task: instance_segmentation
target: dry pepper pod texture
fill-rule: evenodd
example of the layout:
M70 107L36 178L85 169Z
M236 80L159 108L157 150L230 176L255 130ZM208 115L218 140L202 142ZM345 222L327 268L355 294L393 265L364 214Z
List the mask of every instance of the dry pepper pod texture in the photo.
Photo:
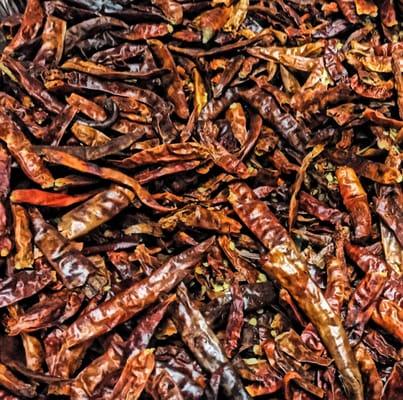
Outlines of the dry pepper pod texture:
M403 3L397 0L5 0L0 3L0 399L145 400L237 400L257 399L314 400L400 400L403 376L403 197L402 185L403 105Z

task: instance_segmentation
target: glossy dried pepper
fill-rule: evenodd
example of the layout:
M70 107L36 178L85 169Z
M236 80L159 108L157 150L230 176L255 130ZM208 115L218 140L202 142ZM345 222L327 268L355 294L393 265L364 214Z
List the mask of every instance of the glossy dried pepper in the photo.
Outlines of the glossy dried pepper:
M11 154L15 157L25 174L36 183L45 188L52 186L54 180L51 172L47 169L39 156L33 151L32 146L22 131L14 121L5 113L1 112L0 115L0 119L1 129L0 140L4 141Z
M185 287L181 284L177 292L178 301L178 306L174 315L174 319L183 339L192 352L198 362L211 374L219 372L220 376L220 384L226 396L235 399L248 399L249 397L242 385L239 377L229 362L222 349L218 339L206 322L200 311L195 307L190 298Z
M29 210L34 236L34 242L43 253L48 261L60 276L67 288L71 289L85 285L91 273L94 273L94 266L88 259L81 254L79 250L70 243L51 225L45 221L43 217L37 209L31 208Z
M352 398L363 399L363 391L361 377L345 332L341 322L337 315L333 312L320 290L308 275L304 261L299 254L292 240L278 221L265 204L257 199L249 187L245 184L232 184L230 188L231 192L229 200L240 217L262 242L269 251L262 261L265 270L283 286L288 289L301 308L309 317L317 329L329 352L334 358L339 370L343 377L344 384ZM283 265L288 265L285 271Z
M14 257L14 268L19 269L30 268L34 261L33 251L32 244L32 234L30 230L29 222L29 218L26 210L22 206L16 205L12 205L11 209L13 216L13 224L15 240L16 253Z
M114 185L110 188L97 194L77 207L62 216L58 223L58 229L61 234L68 239L74 239L84 235L112 218L128 206L134 197L132 192L118 185Z
M403 215L401 146L403 142L401 3L391 0L275 1L225 0L143 0L139 2L124 0L7 0L0 4L0 321L3 328L0 338L0 398L132 399L191 400L262 397L294 399L398 399L401 391L402 293ZM215 231L217 239L206 239Z
M44 13L43 9L39 0L28 0L27 3L24 14L21 21L21 24L17 32L10 42L3 50L4 54L8 54L12 53L17 49L22 46L28 44L32 40L33 40L40 30L42 26L44 17Z
M213 237L194 247L184 251L178 255L171 258L162 267L157 270L148 278L136 283L110 300L103 303L97 308L78 319L67 329L66 346L71 347L90 339L98 336L115 326L126 321L146 307L156 301L159 294L170 290L178 284L189 271L194 266L200 261L204 252L212 245Z
M64 49L64 43L66 31L66 22L62 19L49 15L48 14L42 34L42 45L35 57L33 61L36 65L44 66L48 64L57 65L60 63Z
M52 282L53 278L50 268L44 265L43 265L38 268L31 270L21 271L6 279L3 279L0 284L0 307L4 307L15 303L25 298L32 296L40 291L47 285Z
M336 170L336 174L343 202L350 213L355 230L355 238L358 240L365 240L370 237L372 230L372 220L366 194L357 176L352 168L346 167L340 167Z

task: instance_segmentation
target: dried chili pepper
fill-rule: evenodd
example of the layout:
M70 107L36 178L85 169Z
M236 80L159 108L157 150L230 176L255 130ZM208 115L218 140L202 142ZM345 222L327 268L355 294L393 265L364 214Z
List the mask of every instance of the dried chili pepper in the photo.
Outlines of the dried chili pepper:
M356 358L363 376L364 381L365 385L365 394L366 398L371 399L377 399L381 398L383 386L382 382L380 378L374 362L368 350L362 345L358 345L355 351Z
M50 111L55 113L59 113L63 110L63 105L58 99L48 92L45 89L41 82L34 77L30 75L21 63L11 57L7 57L3 56L2 61L6 67L10 69L27 92L40 102Z
M361 377L341 322L324 298L320 290L308 275L304 262L300 257L293 242L288 235L285 230L264 203L256 199L253 193L246 184L231 184L231 192L229 200L240 217L265 245L269 252L262 261L265 270L279 281L289 291L317 328L323 341L334 358L340 372L343 376L344 383L352 398L363 399L363 393ZM290 269L285 271L281 266L286 262ZM308 302L306 297L309 292L310 302Z
M354 170L348 167L340 167L336 170L336 174L342 198L344 203L352 218L355 230L355 236L357 240L365 240L371 235L372 229L371 225L372 221L371 214L367 200L367 196Z
M403 122L402 44L399 40L402 5L394 0L344 0L324 1L176 0L4 0L0 5L0 321L4 328L0 337L0 398L70 398L74 399L151 398L155 400L190 400L262 397L293 399L398 399L401 391L402 294L403 228L402 166Z
M111 188L97 194L82 204L62 216L59 221L58 226L59 232L65 237L69 239L74 239L86 234L100 225L112 218L129 205L131 201L134 197L132 192L115 184Z
M27 3L24 14L21 21L21 24L18 31L11 41L3 50L4 54L9 54L14 52L15 50L31 41L37 34L41 28L43 23L44 13L39 0L28 0Z
M79 195L69 195L60 193L46 192L41 190L35 189L17 189L12 192L10 196L10 200L14 203L23 203L32 205L52 207L67 207L79 202L83 202L93 195L91 193Z
M155 362L153 352L151 349L146 349L130 356L123 370L121 375L114 388L111 397L115 399L125 399L129 398L138 399L140 396L154 367Z
M225 394L234 399L248 399L249 397L242 385L238 376L226 357L221 347L217 338L207 324L200 311L194 307L185 287L182 285L178 288L177 294L179 301L177 309L174 315L174 318L183 339L194 355L199 363L210 373L214 373L220 370L220 384Z
M32 146L19 127L9 116L2 112L0 115L1 130L0 139L6 143L8 149L11 153L18 161L22 169L27 176L35 182L45 188L52 186L54 180L49 170L45 166L43 162L37 154L33 151Z
M240 337L243 324L243 311L244 303L241 294L239 286L234 285L231 290L232 294L232 300L226 332L226 336L225 351L228 358L232 357L233 353L237 348Z
M50 264L54 267L64 282L67 288L71 288L83 286L87 281L90 275L94 270L93 264L85 257L52 226L45 221L40 213L37 209L31 208L29 212L32 224L34 235L34 242L41 250Z
M151 40L147 43L151 44L151 48L159 61L162 67L167 69L170 71L170 75L162 78L163 85L166 86L167 96L175 106L175 113L181 118L186 120L189 116L189 111L183 87L183 83L179 76L174 60L169 50L162 42L155 40Z
M27 213L25 209L18 205L12 205L11 210L12 210L16 252L14 259L14 267L17 269L21 269L28 268L32 266L34 260L32 246L32 236L29 225L29 218Z
M89 35L95 31L100 31L109 27L127 28L126 24L118 19L111 17L102 16L86 20L71 27L67 29L65 38L64 43L64 53L67 53L72 50L75 45L81 40L85 38Z
M27 333L36 331L41 329L48 328L61 323L72 316L77 312L81 305L83 298L84 297L75 292L70 292L66 290L63 290L43 299L38 303L34 305L23 313L14 318L10 318L7 322L7 329L10 335L14 336L22 332Z
M142 188L136 180L116 170L110 168L102 167L84 161L76 157L64 152L56 150L43 148L41 152L44 153L47 160L58 164L64 165L82 172L86 172L105 179L109 179L116 182L125 184L135 191L136 194L143 202L151 207L161 211L169 211L170 209L159 205L151 196L146 189Z
M212 244L214 238L212 238L178 255L172 257L167 263L157 270L148 278L135 284L119 294L109 301L102 303L99 307L78 319L67 329L66 345L70 347L83 342L89 339L100 335L104 332L109 330L110 326L114 326L124 322L142 310L146 306L155 302L159 294L168 291L178 283L187 274L189 269L199 262L203 254ZM125 308L120 308L121 303ZM110 317L115 314L114 319Z
M4 364L0 363L0 384L18 396L21 396L29 398L35 398L37 394L34 386L26 383L17 378Z
M42 45L40 49L36 55L33 61L36 65L44 66L50 63L56 65L60 63L63 53L64 47L64 43L66 31L66 22L62 19L52 16L47 16L44 28L42 34Z
M41 290L52 281L53 277L49 267L43 266L44 267L33 270L20 271L8 278L1 281L0 286L0 308L17 302L22 299L32 296Z

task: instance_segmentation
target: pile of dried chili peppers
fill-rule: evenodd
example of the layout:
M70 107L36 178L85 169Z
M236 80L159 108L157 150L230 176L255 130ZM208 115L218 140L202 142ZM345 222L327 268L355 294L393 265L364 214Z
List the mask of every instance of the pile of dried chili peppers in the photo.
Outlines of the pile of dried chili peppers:
M0 108L0 399L113 399L196 400L200 399L373 400L400 400L403 390L403 194L402 190L403 96L403 68L402 1L395 0L28 0L24 10L11 0L1 3Z

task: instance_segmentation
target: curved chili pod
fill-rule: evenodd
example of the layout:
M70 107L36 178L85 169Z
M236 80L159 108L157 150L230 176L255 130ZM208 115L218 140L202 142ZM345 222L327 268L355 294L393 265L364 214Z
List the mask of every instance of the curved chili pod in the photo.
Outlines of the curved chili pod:
M296 360L300 362L310 363L315 365L328 366L331 364L332 360L326 357L320 356L313 351L303 342L302 337L297 334L294 330L290 330L278 335L275 339L276 347Z
M4 107L8 110L15 114L19 119L21 119L31 133L37 138L43 138L46 134L46 128L38 125L34 117L29 110L16 99L4 92L0 92L0 106Z
M358 240L364 240L369 238L372 232L372 221L371 212L368 205L367 196L357 176L352 168L346 167L340 167L336 169L336 175L344 205L345 205L351 216L355 231L355 238Z
M41 82L31 75L21 63L14 59L10 57L3 55L2 59L2 63L11 70L18 80L18 81L25 89L29 94L43 104L45 108L54 113L59 113L63 110L64 106L58 99L47 91L45 89Z
M232 131L234 135L240 144L243 145L246 143L248 137L246 116L243 108L240 103L232 103L226 112L226 119L230 122Z
M392 54L392 69L394 74L395 80L395 87L397 92L398 98L397 104L398 106L400 118L403 119L403 71L402 73L403 65L403 49L396 49Z
M360 337L362 334L366 323L371 317L374 308L385 287L389 274L388 268L383 261L374 257L374 262L370 264L365 276L359 283L349 300L347 316L345 323L345 326L349 328L354 327L355 335Z
M266 93L258 87L255 87L246 91L242 91L240 94L245 100L255 108L263 118L273 125L273 128L291 144L297 151L302 152L304 151L303 141L307 139L306 134L302 126L296 121L294 117L287 113L282 112L273 97Z
M321 291L309 276L305 262L299 253L295 244L281 225L265 204L256 198L252 191L245 183L230 184L229 201L240 218L268 249L268 253L262 258L262 264L266 272L280 283L282 287L287 289L317 329L323 342L332 356L343 378L343 382L351 398L363 400L363 390L361 377L345 332L340 320L326 301Z
M28 0L22 19L21 24L18 31L7 46L3 50L3 54L8 54L12 53L21 46L26 44L35 38L42 26L44 17L44 13L39 0Z
M197 160L192 161L188 161L177 163L169 163L164 167L160 167L150 170L146 170L135 175L135 179L141 184L145 184L158 179L165 176L175 174L186 171L189 171L201 166L201 161Z
M58 272L66 287L71 289L85 285L89 277L94 271L94 265L85 257L52 226L45 221L39 211L32 207L29 212L34 233L34 242L40 249L54 269Z
M286 373L284 377L284 395L286 400L292 400L294 397L295 390L292 390L291 383L294 382L300 387L309 393L313 394L317 397L322 398L324 397L324 391L320 388L314 385L304 378L298 373L294 371L291 371ZM297 389L297 393L301 393Z
M363 97L374 99L383 100L390 98L393 94L393 89L394 85L393 81L387 81L382 84L376 86L374 85L369 85L361 81L360 80L357 74L350 78L350 84L352 89L359 95Z
M83 296L73 291L62 290L48 296L42 297L40 301L17 316L7 320L7 329L10 336L14 336L19 334L22 332L26 333L48 328L61 323L75 314L79 309L83 300Z
M232 301L229 313L228 321L226 331L225 352L228 358L232 358L234 351L237 349L241 335L244 319L243 321L244 316L243 312L244 306L242 295L240 290L239 285L236 284L231 286Z
M120 80L135 79L148 79L153 78L157 76L162 75L166 72L164 68L158 69L152 69L148 71L118 71L109 67L93 62L94 61L83 60L77 57L73 57L62 64L61 68L68 71L72 70L81 72L107 79L116 79Z
M34 398L38 395L34 386L24 382L19 379L8 369L6 365L0 363L0 384L18 396L21 396L29 398Z
M242 65L244 60L244 56L238 56L233 59L225 69L221 75L220 79L213 89L213 95L215 99L221 96L223 92L231 82L239 71Z
M342 261L339 258L333 257L327 262L327 285L325 293L325 297L329 304L336 313L340 313L342 307L348 297L349 293L348 278L344 275L346 275L345 269Z
M97 63L106 65L113 64L124 61L131 58L138 56L144 52L147 47L143 44L135 44L125 43L118 46L110 48L96 52L91 56L90 60Z
M95 337L99 336L131 318L149 305L155 302L160 294L168 292L178 284L188 273L191 268L200 262L205 251L211 246L215 239L213 237L183 252L176 256L171 257L162 267L154 271L150 276L139 282L135 283L127 289L118 294L110 300L101 304L94 310L80 317L68 328L65 339L67 347L71 347Z
M49 15L48 14L42 34L42 46L38 51L33 61L36 65L45 66L48 64L58 65L60 63L63 53L65 36L67 24L65 20Z
M366 108L362 114L364 118L378 125L385 127L392 127L398 129L399 129L403 128L403 121L391 118L386 117L385 115L378 111L370 109L371 108Z
M22 271L16 273L11 277L0 281L0 308L13 304L23 299L31 296L37 293L41 290L53 280L53 277L50 269L44 267L39 269Z
M235 155L231 153L221 144L214 139L211 135L211 131L214 131L214 126L210 122L205 122L204 127L201 131L202 141L210 154L211 158L215 164L222 168L225 171L230 174L233 174L237 176L242 179L247 179L257 173L253 168L249 169L244 162Z
M94 360L85 368L80 372L71 384L70 391L71 400L89 400L101 382L105 379L112 373L118 370L122 367L123 353L123 347L124 341L118 334L114 334L111 339L107 349L103 354Z
M43 348L40 340L35 337L35 336L23 333L22 338L23 344L25 352L26 365L29 370L37 372L41 372L43 363L44 363L44 359Z
M249 397L243 386L239 377L225 355L221 347L219 340L209 326L201 313L190 299L185 285L181 284L177 291L178 303L173 317L179 331L183 340L189 348L199 364L211 374L220 373L220 385L225 395L234 400L249 399Z
M357 174L364 177L385 185L390 185L402 181L403 177L398 169L378 162L371 161L353 154L349 151L343 150L335 150L330 154L330 158L339 165L347 165L352 168L357 172Z
M151 3L161 9L161 10L171 23L176 25L181 23L183 19L183 9L181 4L180 3L173 0L152 0Z
M299 204L301 208L310 214L322 221L326 221L331 223L334 225L340 224L347 221L348 219L347 215L337 209L332 208L323 203L314 197L303 191L301 191L299 198Z
M103 380L123 367L124 361L127 355L146 348L156 328L165 314L169 306L175 298L175 296L169 296L166 300L150 309L141 319L125 343L118 334L114 334L105 352L100 356L94 360L82 371L79 374L71 385L71 393L72 399L88 399L93 396L97 387L101 384Z
M120 32L116 32L114 35L122 39L125 39L130 41L134 41L150 39L154 38L163 37L171 33L173 28L169 25L164 23L157 24L147 23L140 23L130 26L126 31Z
M14 121L7 115L0 110L0 139L6 143L8 149L12 155L17 161L26 175L32 180L44 188L47 188L53 185L54 179L49 170L45 166L40 157L33 151L32 146L22 131Z
M384 400L388 399L393 400L397 400L400 396L399 394L401 390L401 384L403 376L403 369L402 362L397 361L394 366L392 371L385 385L382 399Z
M169 116L171 110L167 103L159 96L150 90L142 89L138 87L119 82L111 81L105 81L77 72L69 72L64 75L69 86L79 89L85 89L104 92L119 96L133 98L148 105L154 109L154 119L156 122L157 129L164 141L168 143L173 141L176 136L176 131Z
M49 372L54 375L63 378L68 378L79 368L88 349L92 345L92 340L80 344L72 348L66 348L63 342L66 334L66 329L64 325L62 328L55 328L47 338L48 340L54 333L57 338L56 343L51 343L55 348L53 349L54 353L51 358L47 360ZM51 385L48 390L49 394L69 395L70 389L69 381L65 380L57 384ZM89 312L95 308L99 300L95 297L93 297L80 313L80 316ZM53 338L49 341L51 342Z
M130 398L135 400L139 398L154 368L155 360L152 349L145 349L131 355L128 359L124 368L117 382L111 395L112 399L122 400Z
M187 103L182 81L177 71L177 67L173 58L167 46L160 41L156 40L149 40L148 42L152 49L162 68L168 69L169 73L162 75L162 82L165 87L168 99L173 103L175 107L174 112L181 118L186 120L189 116L189 108Z
M76 170L94 175L104 179L111 180L117 183L123 184L131 188L139 198L145 204L159 211L171 211L171 209L160 205L154 200L149 192L145 189L134 179L124 174L119 171L104 167L100 167L95 164L89 163L59 150L49 149L43 148L41 151L45 156L48 161L71 168Z
M360 344L355 349L355 355L360 369L363 376L365 387L365 393L366 399L371 400L380 399L382 394L383 386L381 379L379 375L374 361L370 353L365 346Z
M113 27L120 28L127 28L127 24L120 20L116 18L106 16L102 16L89 19L79 23L67 29L65 37L64 46L64 53L66 54L70 52L73 48L79 41L84 39L92 33L101 31L107 28Z
M57 149L67 152L67 153L82 159L90 161L96 160L111 155L118 153L121 151L126 149L139 140L144 133L144 129L138 128L140 129L135 129L131 132L109 140L102 144L90 146L58 146ZM40 151L45 148L51 149L56 147L36 146L34 147ZM99 141L99 137L94 139ZM105 139L101 139L102 142Z
M79 122L75 122L71 127L71 131L74 136L81 142L88 146L96 146L104 144L111 140L109 137L102 132L94 128Z
M68 104L78 109L82 113L92 119L98 121L104 121L107 117L105 110L97 104L73 92L66 100Z
M195 20L193 21L193 25L202 32L202 42L205 43L209 42L217 32L219 30L224 26L230 17L231 9L230 7L218 7L208 10L197 16Z
M381 299L373 311L372 316L373 321L397 339L401 343L403 343L403 308L393 301L386 299Z
M289 210L288 227L290 231L291 231L297 215L297 210L298 204L297 197L302 185L306 172L308 168L312 162L324 149L324 144L317 144L303 159L301 165L298 171L297 177L292 189L292 193L290 201Z

